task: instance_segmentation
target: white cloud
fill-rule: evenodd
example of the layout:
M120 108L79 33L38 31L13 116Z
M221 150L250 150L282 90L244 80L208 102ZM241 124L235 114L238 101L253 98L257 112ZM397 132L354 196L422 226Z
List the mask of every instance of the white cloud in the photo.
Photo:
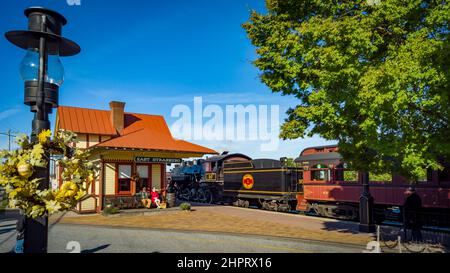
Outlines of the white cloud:
M16 108L11 108L13 109L8 109L1 112L0 113L0 120L2 120L14 115L20 112L20 109Z

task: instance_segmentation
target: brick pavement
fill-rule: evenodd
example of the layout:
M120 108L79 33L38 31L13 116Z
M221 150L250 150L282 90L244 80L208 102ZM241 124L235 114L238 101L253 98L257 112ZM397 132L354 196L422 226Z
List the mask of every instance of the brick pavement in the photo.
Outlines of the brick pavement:
M117 217L107 217L100 215L79 216L71 214L60 218L52 217L51 221L58 219L59 223L90 225L99 225L121 227L133 227L155 229L217 232L274 236L352 244L365 245L374 238L372 234L365 234L357 232L357 223L299 215L272 212L260 210L221 206L194 206L191 212L175 210L161 210L145 213L145 215L128 215L124 213Z

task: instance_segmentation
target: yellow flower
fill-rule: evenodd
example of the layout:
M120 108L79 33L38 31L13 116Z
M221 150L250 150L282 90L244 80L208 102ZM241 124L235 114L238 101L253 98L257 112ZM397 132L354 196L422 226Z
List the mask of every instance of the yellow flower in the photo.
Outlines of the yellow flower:
M17 166L17 170L20 176L27 178L28 178L33 174L32 165L24 161L21 161Z
M63 201L65 199L65 195L66 191L60 190L60 192L59 190L55 196L55 199L58 201Z
M65 194L64 195L64 197L73 197L77 194L79 189L77 185L75 183L71 182L65 182L61 187L61 195Z
M95 174L90 173L88 177L88 181L90 182L94 182L94 178L95 180L94 175Z
M75 197L75 198L77 201L81 199L86 196L86 192L82 191L79 191Z
M39 142L42 144L46 143L51 136L51 130L45 130L41 132L38 136Z

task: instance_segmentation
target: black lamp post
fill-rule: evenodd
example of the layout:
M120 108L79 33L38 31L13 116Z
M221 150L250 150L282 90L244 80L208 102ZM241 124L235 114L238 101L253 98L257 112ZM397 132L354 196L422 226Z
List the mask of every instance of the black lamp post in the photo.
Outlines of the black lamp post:
M363 189L362 193L360 197L359 216L360 220L359 229L362 232L375 232L375 227L373 219L373 214L374 198L371 196L369 188L369 174L366 170L366 172L359 172L359 180L362 185Z
M52 113L52 109L58 107L58 92L64 78L64 69L59 57L78 55L81 49L77 44L61 36L62 26L67 25L67 20L60 14L54 11L38 7L33 7L25 10L25 14L28 19L28 30L24 31L10 31L5 34L6 38L13 44L28 51L21 63L20 70L21 75L25 83L25 96L24 103L30 107L31 111L35 113L32 123L32 130L31 139L33 142L37 141L37 136L41 131L50 129L49 113ZM48 217L42 217L36 219L26 218L26 226L24 248L24 252L29 253L47 253L48 221ZM45 168L39 168L34 172L33 178L41 178L40 189L48 189L49 185L49 165Z

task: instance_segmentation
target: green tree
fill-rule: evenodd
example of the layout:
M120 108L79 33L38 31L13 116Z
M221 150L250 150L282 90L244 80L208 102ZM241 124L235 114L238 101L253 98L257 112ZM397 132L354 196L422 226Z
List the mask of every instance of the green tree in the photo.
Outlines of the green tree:
M286 166L289 167L298 167L298 164L296 163L294 158L287 158L286 161Z
M259 56L253 63L261 72L260 78L272 91L298 98L298 105L288 111L288 117L281 129L281 139L293 139L317 134L328 140L337 140L344 159L356 170L380 173L395 172L415 180L424 176L426 168L440 169L440 156L450 156L449 106L450 102L450 52L449 39L450 3L446 0L375 0L353 1L310 0L266 0L267 15L252 11L250 20L243 25Z

